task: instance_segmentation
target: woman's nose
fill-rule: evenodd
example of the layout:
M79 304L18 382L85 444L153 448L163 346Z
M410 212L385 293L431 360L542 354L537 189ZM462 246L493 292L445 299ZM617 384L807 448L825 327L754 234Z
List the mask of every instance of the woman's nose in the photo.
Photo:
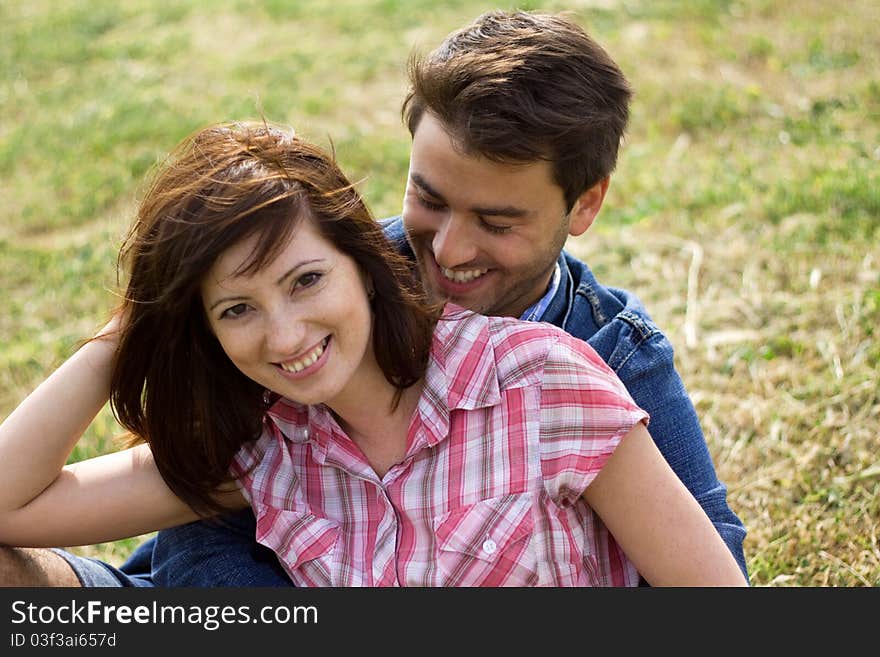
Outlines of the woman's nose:
M279 359L288 358L297 354L309 345L304 344L307 337L307 323L299 314L286 309L272 312L268 318L265 337L267 346L273 356Z

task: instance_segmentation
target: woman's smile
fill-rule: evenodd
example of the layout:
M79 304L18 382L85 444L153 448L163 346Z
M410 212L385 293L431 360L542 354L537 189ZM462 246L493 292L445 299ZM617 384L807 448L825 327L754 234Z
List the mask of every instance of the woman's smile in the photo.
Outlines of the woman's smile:
M232 363L244 374L262 386L301 404L331 403L341 396L371 388L376 380L384 380L372 352L372 316L364 276L355 261L326 239L312 219L303 217L292 231L274 259L258 270L242 274L258 243L259 235L250 236L222 253L202 283L203 301L212 330Z
M331 339L331 336L326 336L323 340L318 343L306 353L295 358L276 363L275 366L280 370L282 375L292 380L304 378L317 372L327 361Z

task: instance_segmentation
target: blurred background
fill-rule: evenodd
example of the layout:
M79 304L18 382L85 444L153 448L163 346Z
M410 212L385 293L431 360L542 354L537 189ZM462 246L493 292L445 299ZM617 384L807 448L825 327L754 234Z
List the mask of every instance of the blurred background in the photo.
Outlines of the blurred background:
M334 151L378 218L399 213L408 163L409 137L400 120L407 57L412 49L431 50L447 33L492 8L567 11L611 53L635 87L631 124L604 208L593 227L567 247L588 262L603 283L636 291L676 348L676 363L697 408L720 478L729 486L729 503L747 526L746 554L753 586L880 586L880 383L880 238L880 4L872 0L832 3L821 0L607 0L521 3L421 0L257 0L149 1L6 0L0 4L0 330L0 419L102 324L114 301L116 252L146 173L178 140L209 122L263 117L293 126L305 137ZM117 448L119 428L105 408L70 458L76 460ZM119 565L140 539L73 549Z

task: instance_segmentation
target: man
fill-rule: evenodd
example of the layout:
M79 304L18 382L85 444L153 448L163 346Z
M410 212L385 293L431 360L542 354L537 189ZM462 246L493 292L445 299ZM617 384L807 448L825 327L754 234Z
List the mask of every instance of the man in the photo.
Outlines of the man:
M479 312L554 323L593 346L619 376L637 403L650 414L650 432L665 458L705 510L747 577L743 552L744 526L726 503L726 487L718 481L696 414L673 363L673 349L632 293L600 285L587 266L562 250L568 236L580 236L592 225L603 203L627 121L631 92L626 79L609 56L576 25L560 16L491 12L450 36L427 58L410 60L411 89L402 108L413 142L402 217L384 220L386 232L415 262L428 292ZM244 586L291 585L270 551L255 542L253 514L247 512L227 517L224 526L200 522L158 533L158 540L145 542L120 570L58 551L0 550L0 572L14 573L20 585L80 583L95 586Z

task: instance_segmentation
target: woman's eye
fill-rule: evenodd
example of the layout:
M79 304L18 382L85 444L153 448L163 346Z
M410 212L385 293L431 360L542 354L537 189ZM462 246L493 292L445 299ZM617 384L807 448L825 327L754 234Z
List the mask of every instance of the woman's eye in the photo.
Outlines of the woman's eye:
M314 272L310 272L301 276L297 279L296 286L299 287L309 287L313 285L321 278L321 274Z
M247 304L243 303L240 303L235 305L224 310L221 314L221 319L225 318L229 318L233 319L243 316L247 311Z

